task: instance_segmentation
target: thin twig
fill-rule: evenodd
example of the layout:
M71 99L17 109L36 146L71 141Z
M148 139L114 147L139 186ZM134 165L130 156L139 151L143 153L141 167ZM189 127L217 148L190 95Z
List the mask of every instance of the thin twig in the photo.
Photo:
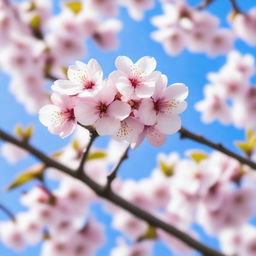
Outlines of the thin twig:
M234 12L237 13L243 13L238 5L236 0L229 0L233 9Z
M82 156L80 162L80 164L76 173L77 173L77 177L79 178L80 176L82 179L84 171L84 167L85 163L90 151L92 145L95 140L98 136L97 132L95 130L91 130L90 133L90 139L85 151Z
M16 219L14 215L9 209L4 206L5 205L0 204L0 210L3 212L14 222L16 221Z
M167 233L173 236L182 241L189 246L200 252L204 255L211 256L225 256L225 255L205 245L189 235L178 229L172 225L167 223L146 211L140 208L121 197L112 191L111 190L105 191L103 186L100 185L93 180L84 172L83 179L78 178L74 170L54 160L43 153L29 144L25 144L7 133L0 129L0 138L4 140L14 144L26 150L48 166L58 169L64 173L70 175L70 176L83 182L87 185L97 194L101 197L126 210L130 213L139 218L143 220L153 227L161 229Z
M195 7L197 10L201 10L207 8L210 4L214 2L216 0L204 0L204 1L199 4L199 5Z
M179 132L180 133L180 137L183 139L187 138L195 141L201 144L203 144L209 146L209 147L217 150L237 160L241 163L247 165L256 171L256 163L247 158L241 156L231 151L225 147L220 143L215 143L209 140L202 136L191 132L184 128L181 128Z
M108 175L107 178L107 183L105 187L106 190L109 190L111 187L111 185L114 179L116 178L117 174L118 171L121 165L128 157L128 152L130 148L130 146L128 146L121 157L118 162L111 171Z

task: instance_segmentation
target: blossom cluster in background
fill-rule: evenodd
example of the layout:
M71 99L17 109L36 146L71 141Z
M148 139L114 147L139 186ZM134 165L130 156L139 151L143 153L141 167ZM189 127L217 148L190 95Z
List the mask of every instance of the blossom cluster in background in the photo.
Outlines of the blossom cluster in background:
M220 19L215 15L209 12L200 10L194 7L189 6L185 1L178 1L174 3L167 3L163 4L163 8L164 14L152 18L152 23L159 29L151 34L153 39L154 40L161 43L168 55L179 55L185 48L194 53L205 53L211 56L223 55L233 49L235 41L237 37L243 40L252 46L256 45L255 33L256 33L255 25L256 21L256 8L251 9L248 13L237 13L231 14L235 17L230 18L231 28L220 28Z
M149 176L137 181L130 179L123 180L119 178L114 181L112 189L127 200L197 238L197 234L191 227L195 223L201 226L207 234L217 236L220 240L224 253L232 254L239 251L241 255L253 255L256 236L256 229L247 223L255 213L255 174L251 169L228 157L218 152L208 154L199 150L189 150L186 158L181 158L175 152L168 155L162 153L158 155L158 165L154 168ZM136 252L144 256L150 256L155 240L160 240L173 251L183 255L192 253L192 250L173 237L160 230L152 228L148 224L117 207L104 201L98 197L84 184L52 168L47 168L47 178L57 180L60 185L51 192L42 184L23 194L20 201L28 210L16 215L16 222L1 222L0 228L1 232L0 237L4 244L17 251L38 243L45 237L47 238L42 247L41 255L77 255L94 254L107 239L102 225L90 216L90 205L101 202L106 212L112 216L111 227L124 235L125 240L118 238L116 248L112 249L110 255L115 256L122 252L122 255L129 256ZM92 148L91 154L83 170L93 179L100 184L105 184L107 174L111 166L116 163L125 150L126 145L112 140L107 149ZM57 160L74 169L79 166L82 150L89 140L89 132L80 127L68 146L55 156ZM234 242L237 236L239 243ZM248 231L248 235L244 235Z
M202 120L207 123L217 120L224 124L231 124L237 127L246 129L248 127L254 127L256 122L256 87L252 85L251 79L256 73L255 59L251 54L241 55L238 51L233 51L228 55L226 64L217 72L212 72L208 74L208 80L211 82L204 87L205 98L196 104L196 109L202 113Z

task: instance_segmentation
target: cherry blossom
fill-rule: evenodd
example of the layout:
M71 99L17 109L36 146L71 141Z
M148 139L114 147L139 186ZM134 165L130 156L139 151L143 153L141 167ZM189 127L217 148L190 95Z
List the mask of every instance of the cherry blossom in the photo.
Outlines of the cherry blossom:
M42 123L43 124L48 127L48 128L51 133L60 135L63 138L71 134L74 130L76 126L76 120L74 114L74 106L73 99L70 97L57 94L53 94L51 98L53 104L46 105L40 109L39 114L39 118Z

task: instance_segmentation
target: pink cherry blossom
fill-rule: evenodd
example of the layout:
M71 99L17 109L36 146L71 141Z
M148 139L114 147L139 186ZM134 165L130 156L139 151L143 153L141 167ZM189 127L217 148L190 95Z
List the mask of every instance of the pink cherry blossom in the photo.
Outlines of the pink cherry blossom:
M139 1L133 0L120 0L120 4L124 6L128 9L128 11L131 17L136 20L140 20L142 19L144 15L144 11L145 11L152 8L154 5L154 1L152 0L143 0Z
M23 159L27 156L27 152L21 149L21 148L9 143L5 143L5 144L1 146L0 151L0 155L2 155L9 163L14 164L19 161Z
M142 98L148 98L152 96L154 92L155 88L155 81L158 75L158 72L154 72L156 65L156 60L151 57L143 57L134 63L127 57L123 56L119 56L116 60L115 64L118 70L113 72L110 76L116 83L116 87L120 93L126 96L130 96L135 95Z
M233 28L236 33L238 36L249 44L253 46L255 46L256 44L256 30L255 26L256 20L256 8L251 8L248 13L237 13L233 21Z
M78 121L84 125L91 125L95 126L96 131L101 135L114 135L119 130L121 123L119 123L129 115L131 110L129 105L126 103L118 100L114 100L115 94L115 88L110 84L106 84L99 92L95 97L84 97L79 99L75 107L75 115Z
M75 95L79 94L80 95L97 92L102 86L103 76L103 72L101 67L95 59L92 59L86 64L77 60L76 64L69 67L67 72L68 80L59 80L55 81L52 87L52 90L62 94L69 95Z
M202 112L202 120L207 123L211 122L216 119L218 119L225 124L226 124L230 123L231 119L231 112L229 107L226 102L224 97L212 86L206 86L204 92L205 90L205 94L206 98L202 101L198 102L195 107L198 111Z
M71 134L74 130L76 127L76 120L74 114L74 104L73 99L69 96L61 95L54 93L51 98L53 104L46 105L40 109L39 114L39 119L43 125L45 125L51 133L56 134L64 138Z

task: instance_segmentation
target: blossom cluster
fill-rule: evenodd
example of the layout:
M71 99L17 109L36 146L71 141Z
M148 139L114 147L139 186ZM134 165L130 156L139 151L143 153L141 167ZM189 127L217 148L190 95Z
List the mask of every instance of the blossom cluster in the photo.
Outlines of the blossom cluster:
M5 245L17 251L23 251L28 245L33 246L46 239L43 245L41 253L42 256L52 255L56 256L71 255L77 256L88 255L94 255L98 248L104 243L105 237L102 225L86 214L86 208L88 204L93 198L92 193L87 187L77 182L67 181L63 180L60 187L53 192L49 192L45 187L41 186L34 187L32 190L26 193L21 198L21 203L29 209L25 212L20 213L15 216L15 222L12 221L2 222L0 226L0 235L2 240Z
M164 14L152 18L152 23L159 29L152 33L152 38L156 41L162 44L166 52L170 55L179 55L183 50L185 48L194 53L206 53L210 56L215 56L226 53L233 49L235 39L238 37L245 41L252 46L256 44L256 32L255 28L256 18L256 9L252 8L248 13L240 13L233 14L234 18L230 19L231 28L220 28L220 21L218 17L209 12L200 10L190 6L184 1L179 1L172 3L162 3Z
M48 96L45 79L51 80L53 76L64 77L64 72L67 63L74 59L86 55L86 49L85 40L91 39L95 41L99 47L105 50L111 50L117 47L118 43L117 34L121 30L122 24L116 17L106 17L98 11L99 5L93 5L98 1L87 1L62 3L61 11L53 16L53 2L49 0L36 0L34 1L23 1L15 3L8 1L1 1L0 6L0 64L4 72L11 76L10 90L15 96L18 102L23 104L28 112L33 113L37 113L39 108L48 103ZM105 10L112 1L105 1Z
M202 120L207 123L217 120L224 124L232 124L237 127L242 128L250 127L255 127L256 121L256 89L251 82L251 78L256 74L255 58L250 54L242 55L238 52L234 51L228 55L226 64L217 72L212 72L208 74L208 79L211 82L204 87L205 98L196 104L196 109L202 113Z
M88 64L78 61L73 65L68 68L66 80L56 80L52 86L53 93L51 99L53 104L49 104L40 109L39 114L40 121L47 127L51 133L59 135L64 138L72 133L76 127L77 123L87 127L93 127L100 136L109 135L116 139L125 141L136 146L146 137L152 145L158 146L164 143L166 135L175 133L180 129L181 125L179 114L185 110L186 106L186 102L184 101L188 94L188 89L184 84L178 83L167 86L167 77L160 72L156 70L156 60L150 56L143 57L134 63L128 57L122 56L118 56L115 62L117 70L113 71L107 78L103 78L103 70L99 64L95 59L91 59Z
M219 20L217 16L215 16L209 12L204 11L200 11L195 8L191 7L185 2L179 2L174 4L168 3L163 5L164 14L152 18L152 23L159 29L152 33L152 38L156 41L161 43L168 54L173 55L178 55L185 48L192 52L201 52L206 53L211 56L222 54L224 54L233 48L233 44L235 39L234 33L229 29L219 27Z

